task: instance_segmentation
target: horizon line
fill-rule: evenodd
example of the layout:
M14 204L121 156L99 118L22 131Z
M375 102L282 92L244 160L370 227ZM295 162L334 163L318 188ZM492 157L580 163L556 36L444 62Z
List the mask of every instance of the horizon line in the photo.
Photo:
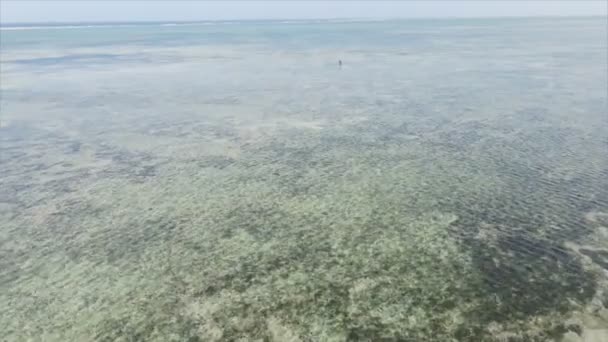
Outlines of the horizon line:
M439 16L417 17L346 17L324 18L254 18L232 19L206 19L184 20L171 20L167 19L151 20L138 20L138 19L126 21L118 20L112 20L104 21L100 20L90 21L34 21L28 22L24 21L10 22L4 22L0 21L0 26L5 26L9 25L13 26L24 25L49 25L66 24L70 25L87 24L122 24L133 23L144 24L167 23L193 23L216 22L244 22L267 21L335 21L341 20L350 21L379 21L402 20L426 20L431 19L435 20L448 19L501 19L534 18L606 18L608 15L593 14L595 15L508 15L486 16Z

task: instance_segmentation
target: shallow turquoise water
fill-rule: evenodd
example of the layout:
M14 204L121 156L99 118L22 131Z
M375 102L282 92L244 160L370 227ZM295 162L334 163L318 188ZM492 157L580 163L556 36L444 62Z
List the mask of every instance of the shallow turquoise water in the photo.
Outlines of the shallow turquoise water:
M37 28L1 29L0 225L0 333L3 340L308 341L594 341L608 336L608 101L607 28L605 18L422 20L362 22L242 22Z

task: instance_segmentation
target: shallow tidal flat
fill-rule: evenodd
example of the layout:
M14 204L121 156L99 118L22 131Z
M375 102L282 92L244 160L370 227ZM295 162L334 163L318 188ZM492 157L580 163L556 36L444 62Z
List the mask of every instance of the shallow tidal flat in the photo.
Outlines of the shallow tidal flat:
M0 175L0 341L604 341L608 336L608 114L605 19L531 19L527 20L335 23L284 25L265 23L212 26L119 28L96 28L95 45L72 31L2 31ZM238 25L256 25L256 35ZM204 40L219 35L224 41Z

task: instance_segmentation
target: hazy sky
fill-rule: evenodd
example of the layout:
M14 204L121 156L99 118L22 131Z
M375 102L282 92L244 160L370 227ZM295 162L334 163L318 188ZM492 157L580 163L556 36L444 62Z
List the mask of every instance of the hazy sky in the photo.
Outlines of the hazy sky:
M468 17L491 16L574 16L599 15L606 16L608 11L608 1L519 1L515 0L507 1L360 1L225 1L221 2L209 1L85 1L40 1L0 0L0 21L4 23L15 22L131 21L158 21L238 19L262 19L285 18L294 19L317 18L373 18L406 17Z

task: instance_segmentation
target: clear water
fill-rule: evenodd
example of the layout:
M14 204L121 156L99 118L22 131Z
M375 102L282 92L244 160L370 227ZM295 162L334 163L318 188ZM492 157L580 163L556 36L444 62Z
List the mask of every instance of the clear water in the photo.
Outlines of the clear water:
M423 20L363 22L241 22L36 28L1 29L0 224L0 341L607 341L608 332L608 82L606 18Z

